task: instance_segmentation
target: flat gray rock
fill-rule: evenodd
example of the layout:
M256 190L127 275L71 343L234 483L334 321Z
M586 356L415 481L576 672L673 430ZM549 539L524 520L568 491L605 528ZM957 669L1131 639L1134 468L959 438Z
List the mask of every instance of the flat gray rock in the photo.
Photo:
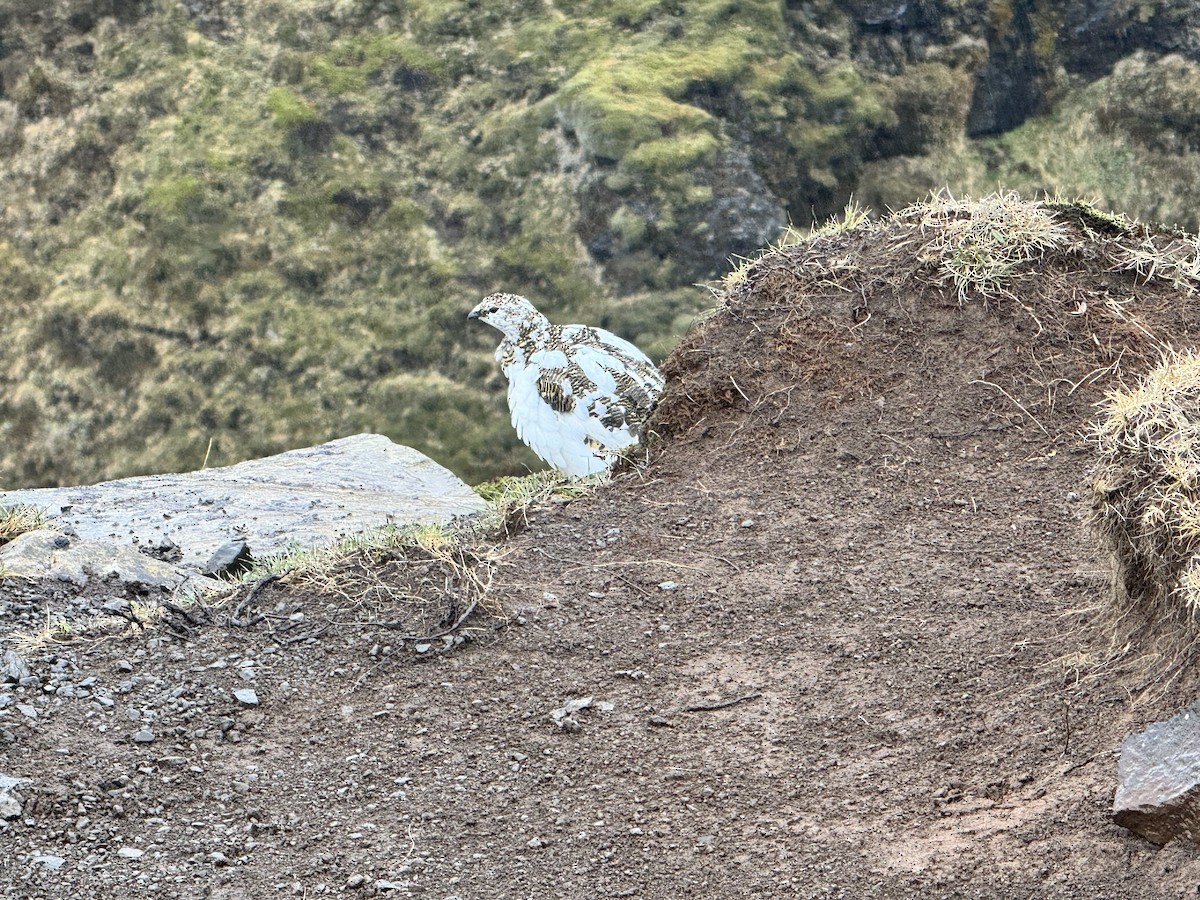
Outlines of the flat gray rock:
M1118 766L1118 785L1114 801L1113 816L1116 823L1133 831L1152 843L1161 845L1181 836L1200 843L1200 701L1170 719L1150 725L1145 731L1128 736L1123 743Z
M70 537L52 529L40 529L22 534L0 548L0 570L11 576L39 580L48 578L82 586L93 578L104 580L115 578L123 583L172 588L182 583L188 576L187 572L175 566L146 556L130 545L109 541Z
M10 819L17 818L23 810L24 800L15 789L26 780L6 775L0 773L0 819Z
M89 486L0 492L0 506L30 505L44 511L52 528L73 531L83 539L154 548L178 546L180 568L198 572L218 548L232 540L244 540L255 557L330 543L342 537L389 524L444 524L457 517L481 512L486 505L463 481L423 454L378 435L362 434L231 466L188 473L136 477Z
M31 674L27 661L16 650L5 650L0 658L0 683L18 683Z

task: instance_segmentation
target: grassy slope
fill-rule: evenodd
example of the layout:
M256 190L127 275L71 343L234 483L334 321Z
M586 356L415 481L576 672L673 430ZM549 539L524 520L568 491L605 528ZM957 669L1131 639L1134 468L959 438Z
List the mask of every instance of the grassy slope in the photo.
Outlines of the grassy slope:
M156 12L130 26L104 22L32 65L11 94L23 122L23 144L0 185L9 196L0 261L4 340L0 486L80 479L200 465L213 438L212 464L228 462L360 429L380 430L429 453L470 479L535 464L507 427L489 350L496 340L461 319L481 294L501 286L528 292L556 315L597 318L662 354L707 298L660 264L639 293L613 303L576 237L578 206L560 161L565 143L611 160L609 178L630 194L657 196L656 213L668 221L705 195L690 176L725 140L714 117L674 97L696 80L727 84L754 79L761 34L776 52L779 32L716 4L697 4L680 34L654 4L601 4L572 20L534 4L415 3L405 15L373 12L339 19L329 3L252 4L232 40L210 40L177 13ZM646 228L626 208L617 217L627 235ZM92 47L90 71L74 66L84 40Z
M1010 133L975 141L951 140L918 157L898 157L866 166L858 196L866 205L900 207L927 191L950 185L955 192L979 196L998 189L1018 191L1026 196L1062 194L1086 199L1107 210L1127 213L1145 221L1166 223L1192 231L1200 230L1200 216L1193 198L1200 192L1200 133L1192 113L1200 101L1200 65L1171 55L1155 60L1137 53L1118 64L1112 74L1066 96L1049 114L1031 119Z

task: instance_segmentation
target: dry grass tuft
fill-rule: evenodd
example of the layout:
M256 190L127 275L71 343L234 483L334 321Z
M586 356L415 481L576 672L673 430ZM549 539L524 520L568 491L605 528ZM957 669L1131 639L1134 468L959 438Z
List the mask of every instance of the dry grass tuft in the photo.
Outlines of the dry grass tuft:
M588 495L608 480L609 476L601 475L585 479L569 480L551 469L524 476L506 476L478 485L474 489L490 506L478 525L484 530L496 530L506 534L514 533L524 526L528 510L538 504L554 500L569 501Z
M1105 415L1096 428L1099 460L1092 487L1092 523L1115 556L1118 604L1124 615L1136 607L1149 622L1172 621L1191 633L1200 622L1200 354L1167 352L1159 365L1132 391L1113 391L1108 394Z
M980 200L958 200L946 194L936 194L928 200L900 212L898 218L915 220L927 241L915 252L919 260L933 263L940 271L942 281L953 286L960 303L966 302L972 294L988 296L1006 293L1005 286L1012 276L1047 252L1065 246L1071 238L1068 226L1049 208L1022 200L1016 193L992 194Z
M0 508L0 545L6 544L21 534L44 527L46 523L45 517L39 509L29 506L17 506Z
M0 645L9 644L25 657L43 651L47 646L68 644L80 641L98 642L112 637L138 632L157 626L163 619L166 610L157 602L130 600L128 615L122 616L102 614L70 617L57 613L47 613L45 622L41 627L17 630L0 637Z

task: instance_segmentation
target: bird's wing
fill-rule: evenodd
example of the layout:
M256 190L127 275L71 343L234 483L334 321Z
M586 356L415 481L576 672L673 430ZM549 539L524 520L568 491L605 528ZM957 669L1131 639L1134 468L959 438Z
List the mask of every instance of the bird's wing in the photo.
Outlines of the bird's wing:
M636 441L643 421L649 413L658 394L657 370L651 365L633 361L606 348L579 343L560 353L534 354L530 361L540 364L538 395L560 415L577 418L584 434L605 447L618 449Z
M509 400L513 423L520 437L542 458L572 477L579 477L608 469L615 452L636 442L661 386L661 377L651 364L590 343L570 345L555 336L530 349L524 364L515 364L506 369L509 380Z
M608 467L608 460L599 453L606 445L591 434L595 427L576 393L579 379L573 384L569 377L570 363L563 351L535 351L527 365L513 367L509 372L509 402L513 424L519 436L539 457L571 477L581 477L603 471Z
M605 330L581 325L574 325L561 328L562 340L573 348L591 348L599 351L611 358L621 371L627 373L637 387L648 394L648 405L652 406L662 389L664 382L662 374L649 358L633 344Z
M560 327L561 339L572 346L589 345L604 348L624 357L652 366L652 362L638 347L622 338L604 329L582 325L569 325Z

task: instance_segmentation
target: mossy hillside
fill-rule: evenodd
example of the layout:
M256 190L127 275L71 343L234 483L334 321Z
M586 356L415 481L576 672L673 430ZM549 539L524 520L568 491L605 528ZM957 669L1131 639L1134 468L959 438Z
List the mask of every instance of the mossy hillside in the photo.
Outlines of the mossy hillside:
M1192 200L1200 190L1200 134L1188 112L1200 96L1200 65L1173 55L1155 59L1138 53L1118 64L1111 75L1064 97L1049 114L1031 119L1008 134L976 141L955 140L917 156L901 156L867 165L858 195L863 202L881 207L901 204L915 193L951 184L964 193L984 194L1000 185L1028 196L1059 194L1090 197L1100 207L1122 211L1141 220L1166 222L1191 230L1200 229L1200 214Z
M461 277L465 269L441 242L413 188L425 156L382 141L376 151L327 123L333 91L358 90L358 105L340 108L341 115L367 117L366 101L386 102L365 88L367 75L384 58L405 66L423 57L404 43L367 38L360 56L343 40L316 54L297 85L273 85L265 76L285 52L249 39L222 46L185 29L185 41L159 23L138 35L114 34L113 60L129 66L124 39L137 46L140 62L119 89L98 97L89 117L100 122L133 107L156 112L104 150L112 171L112 192L74 210L71 222L40 230L37 254L7 246L3 260L10 287L19 282L28 317L10 326L27 352L8 359L7 379L23 389L5 396L3 421L17 482L199 466L211 437L217 439L210 462L226 462L358 429L383 430L438 454L438 458L469 475L532 464L497 409L476 391L466 416L462 398L431 402L429 385L454 386L444 372L491 379L483 347L464 348L462 317L480 290ZM543 254L570 260L576 248L560 237ZM404 372L411 403L398 402L390 374ZM27 283L40 263L59 272L54 282ZM565 221L543 230L548 237L570 232ZM363 406L384 395L382 415Z
M741 94L779 120L792 116L776 96L804 80L781 43L781 22L773 4L599 4L572 17L520 2L481 10L445 3L414 4L406 15L345 14L327 3L254 6L223 41L211 39L178 14L162 8L131 24L104 20L87 34L93 68L79 72L68 47L37 61L12 92L24 115L23 152L1 176L17 200L3 214L11 239L0 256L5 306L22 314L6 324L0 421L5 485L78 480L233 461L361 429L379 430L428 452L470 479L537 465L511 434L490 349L495 337L461 321L479 295L499 285L527 291L557 318L584 318L623 332L662 356L708 299L675 270L667 251L713 193L695 178L731 140L718 116L693 102L695 95ZM643 287L616 301L608 297L578 239L577 185L561 172L564 139L604 171L604 190L642 202L616 205L611 219L629 255L646 266L624 280Z

